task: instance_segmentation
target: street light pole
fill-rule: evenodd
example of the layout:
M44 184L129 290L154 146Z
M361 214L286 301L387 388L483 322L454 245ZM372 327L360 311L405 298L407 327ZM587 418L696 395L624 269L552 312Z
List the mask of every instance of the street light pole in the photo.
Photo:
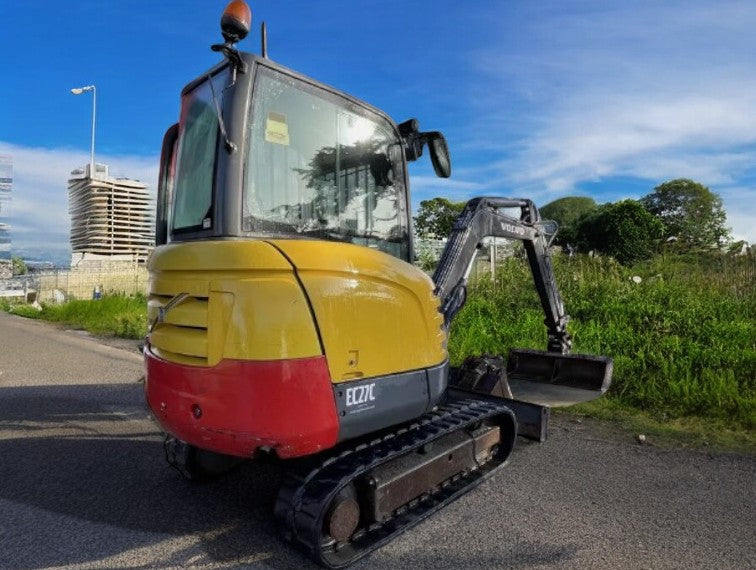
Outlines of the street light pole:
M85 92L91 91L93 94L92 119L91 145L90 166L90 178L94 179L95 169L94 153L95 143L95 132L96 110L96 89L95 85L89 85L84 87L76 88L71 89L71 93L75 95L79 95Z

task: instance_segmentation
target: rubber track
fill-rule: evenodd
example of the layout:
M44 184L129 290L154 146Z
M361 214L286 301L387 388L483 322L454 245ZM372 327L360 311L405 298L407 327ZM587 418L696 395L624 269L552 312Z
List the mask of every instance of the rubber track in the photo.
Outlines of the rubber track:
M443 407L422 417L409 427L388 435L379 440L363 443L328 459L305 475L290 475L280 489L274 513L284 527L284 536L304 550L318 563L329 568L343 568L378 548L479 484L505 464L513 446L516 432L516 420L513 412L503 404L477 400L462 400L447 404ZM438 491L422 496L399 509L393 518L365 529L359 529L348 543L325 543L322 531L324 517L332 499L342 487L380 465L419 448L437 439L482 421L496 419L502 430L502 442L496 455L482 467L464 476L456 476L444 483Z

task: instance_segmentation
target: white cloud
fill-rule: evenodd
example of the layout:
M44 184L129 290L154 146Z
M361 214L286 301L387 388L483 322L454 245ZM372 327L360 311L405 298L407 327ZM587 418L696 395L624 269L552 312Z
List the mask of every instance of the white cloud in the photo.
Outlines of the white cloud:
M642 183L648 193L662 181L682 177L698 180L722 196L735 234L756 243L756 238L756 170L756 86L752 54L756 52L756 3L742 1L665 3L631 2L544 3L509 9L502 21L514 18L518 25L507 27L514 35L502 35L499 43L474 54L478 74L468 96L480 120L466 129L462 147L467 152L498 153L504 158L492 159L465 178L488 187L514 188L511 194L528 194L541 201L581 192L581 185L605 185L609 192L621 193L626 180Z
M731 186L727 186L719 189L718 193L722 198L724 207L727 214L727 224L732 230L732 235L735 240L746 240L752 244L756 244L756 191L753 187Z
M9 213L13 250L41 252L51 251L58 260L69 251L69 222L67 184L71 171L88 163L90 159L90 154L69 149L53 149L19 146L0 141L0 154L11 155L13 166L13 184ZM156 185L159 157L121 156L97 155L96 162L108 164L110 176L126 177L143 181L154 191Z

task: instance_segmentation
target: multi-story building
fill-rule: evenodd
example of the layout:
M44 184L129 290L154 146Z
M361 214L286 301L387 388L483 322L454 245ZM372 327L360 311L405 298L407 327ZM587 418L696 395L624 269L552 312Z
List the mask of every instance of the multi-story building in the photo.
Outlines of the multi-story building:
M68 183L69 201L69 211L71 218L70 240L72 249L72 268L90 262L124 262L143 263L154 246L154 223L152 203L148 189L144 183L129 178L110 178L107 165L96 164L94 173L90 177L90 166L72 172Z
M11 257L11 237L9 219L10 213L9 211L13 179L12 170L12 157L7 155L0 155L0 260L9 260Z

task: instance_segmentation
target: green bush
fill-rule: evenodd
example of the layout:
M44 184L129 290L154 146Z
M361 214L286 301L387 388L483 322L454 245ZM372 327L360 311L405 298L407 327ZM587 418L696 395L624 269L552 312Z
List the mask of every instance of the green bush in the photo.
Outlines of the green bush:
M24 304L17 304L9 305L8 309L7 309L10 313L27 318L32 318L37 319L42 317L41 312L36 308L30 305Z
M675 246L682 250L694 250L719 248L730 240L729 229L725 226L726 216L721 197L702 184L688 179L676 179L661 184L655 188L653 192L640 199L641 204L662 222L665 230L664 238L674 237L677 241Z
M15 305L10 308L10 312L26 317L43 319L48 321L61 323L67 326L88 331L96 335L139 339L147 333L146 300L144 296L129 297L117 295L105 296L98 300L73 300L60 305L43 305L42 312L28 305Z
M557 222L559 229L555 239L557 244L562 245L570 244L574 246L576 243L577 229L579 220L599 208L593 198L581 196L569 196L555 200L544 206L540 210L542 219L549 219Z
M25 275L29 272L26 264L23 259L17 256L11 256L12 268L12 272L14 276L19 275Z
M635 408L654 411L661 417L705 416L726 419L750 428L756 425L756 294L754 288L754 261L747 258L710 257L662 258L627 268L608 258L558 257L555 270L567 311L572 316L569 329L574 338L574 353L605 354L614 358L614 380L608 396ZM495 288L490 279L484 279L471 288L469 301L453 323L449 345L452 361L457 364L467 356L484 352L506 354L511 347L546 348L546 334L543 317L526 264L511 258L499 268ZM630 279L634 276L642 277L639 284Z
M594 250L615 257L620 263L628 265L641 260L650 259L657 252L658 244L663 232L663 225L659 219L647 211L639 202L632 200L626 200L604 205L579 220L576 233L578 243L582 251Z

